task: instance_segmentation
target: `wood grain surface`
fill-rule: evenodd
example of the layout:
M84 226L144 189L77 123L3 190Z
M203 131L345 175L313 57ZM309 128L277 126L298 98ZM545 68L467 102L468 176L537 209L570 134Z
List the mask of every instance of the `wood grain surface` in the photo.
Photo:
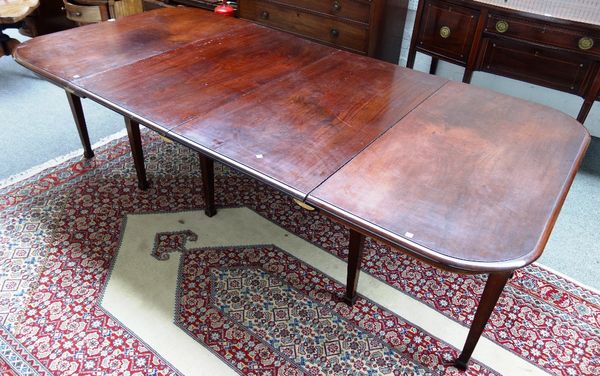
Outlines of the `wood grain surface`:
M192 118L201 115L214 108L218 108L279 77L288 74L316 61L333 52L329 48L279 32L275 33L264 27L243 22L242 27L215 36L209 41L200 41L183 46L138 62L75 81L77 86L89 92L102 93L102 98L139 116L167 130Z
M448 266L474 271L514 270L533 261L541 254L563 201L589 141L589 134L578 122L564 114L552 109L493 92L457 83L448 83L398 123L390 130L310 194L308 202L392 242Z
M133 63L157 55L193 42L212 39L217 34L229 32L239 27L245 27L246 23L230 18L223 18L200 9L189 8L182 10L171 8L165 8L158 11L142 13L113 21L89 25L35 38L20 45L15 52L15 59L25 66L57 83L69 85L75 80Z
M446 80L346 52L338 51L291 74L270 82L251 92L173 129L170 134L190 146L213 151L215 157L235 161L251 174L265 176L279 183L278 188L303 199L312 190L444 84Z

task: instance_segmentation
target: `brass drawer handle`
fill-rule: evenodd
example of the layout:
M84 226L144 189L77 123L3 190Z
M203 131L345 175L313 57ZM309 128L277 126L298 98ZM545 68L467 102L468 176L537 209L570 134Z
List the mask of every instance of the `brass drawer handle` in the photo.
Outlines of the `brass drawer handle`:
M338 1L334 1L332 7L334 11L340 11L341 9L341 5Z
M76 12L70 11L68 12L70 17L81 17L82 15L82 13L80 12Z
M292 198L293 202L302 208L309 211L314 211L315 209L315 208L311 206L296 198Z
M439 33L442 38L447 38L450 36L451 32L450 28L447 26L442 26L440 29Z
M588 37L581 37L583 38L579 39L578 46L581 50L588 50L592 48L594 44L594 40L592 38Z
M498 20L495 26L497 32L501 33L505 33L509 28L509 23L503 20Z
M267 20L269 17L269 12L267 11L262 11L260 15L260 18L264 20Z
M339 31L336 29L332 28L330 31L331 36L334 37L338 37L339 35Z

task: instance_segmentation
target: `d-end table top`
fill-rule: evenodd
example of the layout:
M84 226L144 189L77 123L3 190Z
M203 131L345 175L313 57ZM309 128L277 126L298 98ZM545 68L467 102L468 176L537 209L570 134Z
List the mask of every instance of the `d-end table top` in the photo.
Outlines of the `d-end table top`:
M496 271L517 269L532 262L541 254L590 139L588 132L575 120L556 110L465 84L449 82L309 195L307 201L428 259L450 267L474 271Z
M36 38L19 46L15 55L17 61L59 85L63 85L203 153L224 162L328 212L353 226L407 249L418 256L455 269L479 272L516 269L534 260L541 252L589 141L589 135L581 124L557 111L534 104L346 52L340 51L241 20L222 17L201 10L176 8L158 10Z
M164 8L157 11L145 12L111 21L92 24L34 38L18 46L14 53L15 59L23 65L56 83L69 85L78 79L136 62L197 41L214 38L217 34L229 32L239 27L248 26L234 19L222 17L219 22L215 22L215 16L204 10L192 8L183 9L171 8Z

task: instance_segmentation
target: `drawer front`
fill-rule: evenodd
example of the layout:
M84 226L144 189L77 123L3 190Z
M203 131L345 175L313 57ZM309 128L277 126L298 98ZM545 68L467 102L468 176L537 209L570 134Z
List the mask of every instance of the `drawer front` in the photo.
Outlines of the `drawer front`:
M459 62L466 63L474 37L479 16L479 11L469 8L459 6L441 1L428 1L424 7L418 38L417 46L428 51Z
M484 71L525 81L551 88L579 95L583 94L583 83L592 66L592 61L571 53L563 52L537 46L532 44L510 41L499 38L484 38L485 46L479 68Z
M80 5L74 4L64 1L64 4L66 12L66 18L80 23L94 23L108 20L109 18L107 8L103 5Z
M370 23L370 2L365 1L345 0L275 0L274 2L280 3L310 11L314 11L364 23Z
M265 25L330 44L336 46L364 53L368 53L368 28L350 24L332 18L319 16L269 2L261 1L245 1L240 7L239 12L241 18L253 20Z
M497 14L489 14L487 22L485 32L489 34L505 36L555 47L563 48L579 52L600 56L600 32L591 30L588 31L549 25L532 19L523 19L509 15Z

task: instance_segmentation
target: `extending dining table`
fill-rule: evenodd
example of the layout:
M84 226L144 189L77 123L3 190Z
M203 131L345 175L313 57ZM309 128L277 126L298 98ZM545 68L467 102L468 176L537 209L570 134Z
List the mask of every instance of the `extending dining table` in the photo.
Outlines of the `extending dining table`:
M308 209L315 208L350 228L347 286L344 301L353 305L366 235L387 243L427 263L456 273L486 273L488 278L462 352L453 364L464 370L505 285L512 273L540 257L591 138L585 128L567 115L544 106L328 47L239 19L220 17L198 9L171 8L158 10L36 38L20 45L13 56L18 62L66 90L87 157L93 157L79 98L86 97L124 115L140 188L148 188L139 124L200 153L206 215L215 215L213 162L217 160L286 193Z

